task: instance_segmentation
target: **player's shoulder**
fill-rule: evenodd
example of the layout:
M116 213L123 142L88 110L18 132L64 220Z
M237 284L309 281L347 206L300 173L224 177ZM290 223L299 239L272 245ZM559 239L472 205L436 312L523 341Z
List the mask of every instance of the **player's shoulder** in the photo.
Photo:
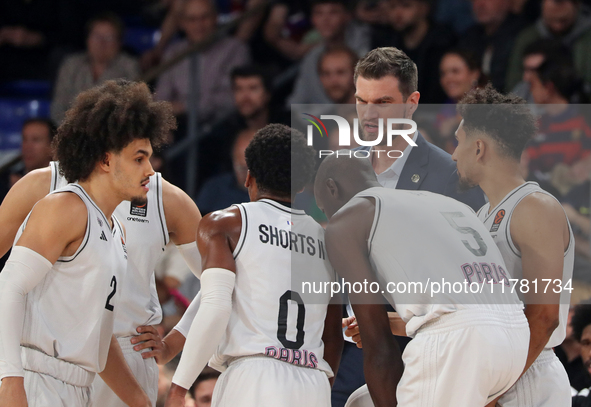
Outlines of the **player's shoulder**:
M552 196L543 192L533 192L525 197L518 203L513 212L511 219L511 229L512 235L520 229L524 230L539 231L541 227L545 226L552 229L558 227L567 225L566 215L560 203Z
M25 189L29 192L33 192L37 191L45 195L49 192L51 184L52 170L50 166L34 170L28 173L17 182L14 187Z
M242 219L240 210L237 206L232 206L227 208L209 213L202 218L199 227L199 234L215 234L224 233L229 234L238 232L239 235L242 224Z
M375 197L353 197L350 201L337 211L331 218L326 228L326 237L333 236L337 237L344 233L353 232L361 232L365 230L369 230L373 221L376 205Z
M196 227L195 223L201 219L201 214L196 204L190 196L184 191L158 175L161 184L162 204L166 221L170 232L178 233L189 228L194 231ZM156 180L156 174L151 178Z
M31 219L35 222L41 222L44 224L52 224L61 225L65 228L77 229L83 227L85 228L88 216L88 210L86 205L80 197L74 193L64 192L47 195L37 202L31 213Z
M151 177L151 182L159 179L161 184L161 189L163 205L166 207L171 207L171 209L176 210L176 209L181 210L186 206L192 203L194 206L194 203L190 197L180 188L174 185L163 178L157 173Z
M519 202L515 208L513 216L537 218L540 217L539 220L543 220L543 217L558 216L564 217L564 212L562 207L556 198L549 194L541 191L531 193L526 196Z

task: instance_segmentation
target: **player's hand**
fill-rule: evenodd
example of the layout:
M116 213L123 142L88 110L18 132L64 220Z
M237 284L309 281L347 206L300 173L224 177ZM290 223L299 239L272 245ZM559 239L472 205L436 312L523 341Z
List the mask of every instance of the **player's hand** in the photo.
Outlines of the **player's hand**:
M356 344L357 348L362 348L361 339L358 326L356 322L356 318L353 316L347 318L343 318L342 323L342 327L346 329L344 333L346 337L351 337Z
M0 406L23 407L28 407L27 401L26 394L24 387L24 377L5 377L2 381L0 387Z
M187 390L173 383L172 384L166 400L165 407L184 407L185 403L185 398Z
M358 325L357 325L355 317L350 317L348 318L343 318L342 322L343 328L347 328L345 331L345 336L350 337L356 344L357 348L362 348L362 344ZM406 324L396 312L389 312L388 315L391 330L392 334L399 336L406 336Z
M150 351L142 353L142 357L146 359L151 357L155 357L157 364L161 360L165 351L165 345L162 341L160 335L155 327L150 325L151 326L140 326L136 329L139 335L131 338L131 342L134 346L134 351L141 351L144 349L151 349Z

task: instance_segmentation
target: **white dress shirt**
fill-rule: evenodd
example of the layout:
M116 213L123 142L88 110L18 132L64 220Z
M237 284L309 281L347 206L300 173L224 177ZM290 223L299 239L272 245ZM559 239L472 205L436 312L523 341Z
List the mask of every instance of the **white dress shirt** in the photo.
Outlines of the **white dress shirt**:
M395 160L393 164L380 174L376 174L378 182L385 188L395 189L397 185L400 175L404 167L406 161L411 151L412 146L409 143L403 152L403 156ZM417 141L418 133L416 130L413 136L413 141ZM370 160L371 158L374 153L370 153ZM374 148L372 146L372 151Z

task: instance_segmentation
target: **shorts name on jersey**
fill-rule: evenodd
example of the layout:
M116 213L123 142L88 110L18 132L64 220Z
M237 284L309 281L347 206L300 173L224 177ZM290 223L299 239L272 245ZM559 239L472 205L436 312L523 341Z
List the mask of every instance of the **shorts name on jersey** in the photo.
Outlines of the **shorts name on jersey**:
M326 255L323 241L300 233L297 234L291 231L284 230L271 225L260 224L258 228L259 232L259 239L262 243L272 245L300 253L307 254L311 256L317 256L322 259L325 259Z
M299 366L311 368L316 368L318 365L318 359L316 355L312 352L305 350L291 349L283 348L279 348L274 346L270 346L265 348L265 356L272 357L272 358Z

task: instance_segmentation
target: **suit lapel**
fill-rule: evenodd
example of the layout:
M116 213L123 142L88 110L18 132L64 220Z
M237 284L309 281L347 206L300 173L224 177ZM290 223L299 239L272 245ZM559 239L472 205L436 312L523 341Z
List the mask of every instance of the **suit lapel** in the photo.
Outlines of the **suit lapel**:
M412 148L410 153L400 175L396 188L396 189L411 190L418 190L427 175L428 170L429 156L430 150L428 142L418 132L416 141L417 147Z

